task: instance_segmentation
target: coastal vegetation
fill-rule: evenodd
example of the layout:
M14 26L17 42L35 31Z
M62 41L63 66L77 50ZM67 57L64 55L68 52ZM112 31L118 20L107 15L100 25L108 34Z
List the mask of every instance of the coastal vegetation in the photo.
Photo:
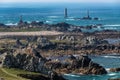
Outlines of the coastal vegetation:
M26 32L30 31L28 32L37 31L42 31L44 29L38 28L33 28L23 29L19 29L7 28L0 28L0 32Z
M0 68L0 79L4 78L2 79L7 80L31 80L29 79L23 78L19 76L16 75L20 74L29 74L40 75L40 73L31 72L18 69L12 68L11 69L7 68Z

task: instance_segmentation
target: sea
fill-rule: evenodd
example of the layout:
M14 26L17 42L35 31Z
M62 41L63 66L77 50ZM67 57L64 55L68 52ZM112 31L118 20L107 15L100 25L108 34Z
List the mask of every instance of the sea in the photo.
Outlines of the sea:
M114 56L112 53L112 55L108 54L110 55L98 55L94 56L96 55L92 55L88 56L92 59L92 61L97 63L104 67L108 72L108 74L100 75L83 75L69 74L65 74L64 77L69 80L104 80L113 79L120 78L120 72L109 72L110 68L116 68L120 67L120 55L116 55L114 52Z
M87 4L78 4L80 3L72 4L73 3L69 4L39 4L37 3L33 5L33 4L28 5L27 3L23 5L22 3L20 4L1 4L0 2L0 23L3 23L7 25L17 25L18 21L19 22L21 14L23 17L23 21L27 21L29 23L32 21L43 21L44 23L51 24L55 24L61 22L65 22L71 24L77 25L80 26L84 26L98 24L102 24L102 30L99 26L96 30L95 28L95 31L104 30L116 30L120 31L120 6L113 4L115 5L98 4L100 5L94 4L91 6L90 6ZM89 56L94 62L98 63L104 67L108 70L111 68L115 68L120 67L120 55L106 55L96 56L92 55L94 56ZM120 78L120 72L114 72L116 73L108 72L108 74L104 75L83 75L67 74L63 75L66 79L71 80L107 80L110 78ZM100 19L98 20L75 20L75 18L81 18L87 16L87 13L88 9L91 17L97 17ZM64 9L67 8L68 12L68 18L64 18ZM114 53L109 53L112 54Z
M0 2L0 23L3 23L7 25L15 25L19 22L21 14L23 17L23 21L31 22L32 21L43 21L44 23L53 24L61 22L67 22L67 23L76 25L81 26L91 25L98 24L102 24L102 27L105 27L103 28L98 27L97 29L94 29L94 31L105 30L120 30L120 6L116 5L107 6L104 4L99 4L99 6L90 6L87 4L80 4L76 3L72 4L73 3L69 4L37 4L25 6L28 3L24 4L14 4L1 4ZM82 18L86 16L87 16L87 11L89 11L89 13L90 17L94 18L95 17L99 18L99 20L77 20L74 18ZM64 9L67 8L68 14L68 18L64 18ZM94 5L96 4L92 4L90 5ZM22 6L17 6L20 5Z

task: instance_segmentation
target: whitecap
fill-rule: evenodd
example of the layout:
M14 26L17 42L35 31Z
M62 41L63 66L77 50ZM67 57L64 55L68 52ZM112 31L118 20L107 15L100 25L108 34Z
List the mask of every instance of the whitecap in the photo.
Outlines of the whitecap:
M110 76L114 76L118 73L109 73L111 74L107 74Z
M60 16L47 16L50 18L58 18Z
M105 68L107 72L110 72L110 68Z
M31 23L31 21L27 21L27 23Z
M68 21L73 21L75 19L65 19Z
M109 29L113 30L114 28L114 30L119 28L115 27L106 27L103 29Z
M120 58L120 57L116 56L102 56L105 58Z
M17 23L6 23L8 24L4 24L9 26L12 25L17 25Z
M40 22L38 20L35 22Z
M111 26L111 27L115 26L117 26L115 27L120 26L120 24L114 24L110 25L103 25L106 26Z
M66 76L76 77L80 77L80 75L72 74L63 74Z
M47 21L49 20L45 21L47 23L52 23L52 21Z

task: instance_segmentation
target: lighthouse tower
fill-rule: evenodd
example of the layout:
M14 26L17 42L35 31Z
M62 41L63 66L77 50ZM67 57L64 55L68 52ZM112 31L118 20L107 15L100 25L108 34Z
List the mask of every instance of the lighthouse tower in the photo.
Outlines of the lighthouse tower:
M67 12L67 8L65 8L64 15L65 19L66 18L68 17Z

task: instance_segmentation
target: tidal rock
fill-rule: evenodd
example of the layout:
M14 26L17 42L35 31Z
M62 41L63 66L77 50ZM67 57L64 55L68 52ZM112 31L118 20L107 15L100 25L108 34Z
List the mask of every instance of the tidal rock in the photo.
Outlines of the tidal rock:
M32 21L30 24L33 26L40 26L44 24L44 22L42 22Z
M86 75L91 74L99 75L102 74L106 74L107 72L103 67L98 64L93 62L88 56L81 56L77 57L71 56L69 57L63 61L55 60L57 61L53 60L49 61L45 63L45 67L56 71L57 72L62 74L63 72L63 74L68 73L83 74L88 74Z
M120 72L120 68L112 68L111 67L110 72Z

